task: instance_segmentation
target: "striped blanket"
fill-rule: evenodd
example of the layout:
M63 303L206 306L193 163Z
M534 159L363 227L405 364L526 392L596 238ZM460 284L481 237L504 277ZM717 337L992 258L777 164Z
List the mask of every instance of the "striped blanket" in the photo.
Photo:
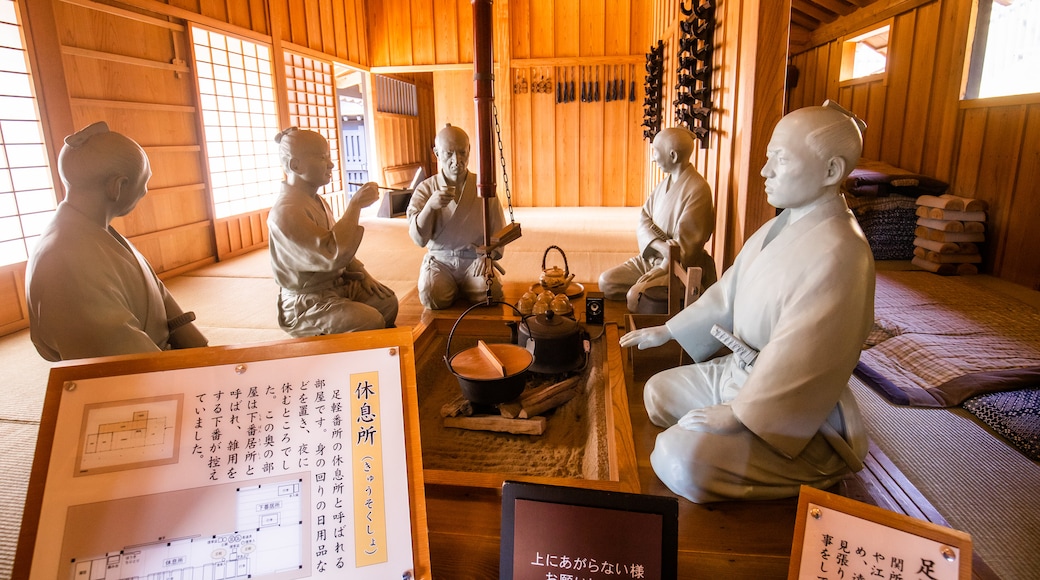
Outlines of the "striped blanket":
M861 355L856 374L892 403L913 406L944 407L960 405L967 398L984 393L1040 386L1040 313L1023 303L984 292L958 278L944 277L925 272L885 271L878 273L875 303L875 327Z

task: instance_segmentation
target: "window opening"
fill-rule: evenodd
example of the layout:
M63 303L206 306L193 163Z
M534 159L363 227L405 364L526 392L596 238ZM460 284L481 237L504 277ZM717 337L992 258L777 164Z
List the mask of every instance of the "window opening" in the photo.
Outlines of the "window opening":
M334 215L340 215L345 208L344 190L341 170L340 142L338 135L333 68L331 63L286 51L285 55L287 94L290 121L290 125L314 131L324 136L329 143L331 156L336 165L331 182L320 190L320 194L324 196L332 208Z
M379 96L376 109L380 112L413 116L418 116L418 107L417 90L414 84L381 75L375 75L376 91Z
M369 129L366 125L366 111L367 85L365 73L343 65L335 65L335 81L339 110L339 130L342 142L342 150L341 159L343 176L347 183L346 191L355 192L359 186L350 184L370 182L369 166L371 161L369 142ZM362 211L364 213L376 211L375 204Z
M1040 0L979 0L964 98L969 99L1040 93L1040 76L1035 73L1040 67Z
M890 32L890 24L886 24L847 39L843 42L840 81L846 81L871 77L886 73Z
M30 69L17 7L13 0L0 0L0 266L26 261L44 228L50 223L56 208L56 196Z
M271 207L283 178L274 137L279 130L269 47L194 26L192 32L203 123L210 170L215 217L222 218Z

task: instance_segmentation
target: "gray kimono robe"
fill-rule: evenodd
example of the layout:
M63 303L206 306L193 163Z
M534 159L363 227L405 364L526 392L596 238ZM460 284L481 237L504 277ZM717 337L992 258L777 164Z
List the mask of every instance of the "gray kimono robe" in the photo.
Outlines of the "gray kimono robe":
M170 347L168 320L184 313L142 255L114 229L101 227L64 201L58 207L52 223L45 229L27 266L26 287L31 339L42 357L51 361L166 350Z
M354 258L364 233L364 227L342 220L335 221L327 204L319 196L293 190L283 183L283 188L268 217L270 259L275 280L281 288L278 307L278 318L280 327L294 337L301 337L386 328L394 324L398 310L397 296L381 297L365 290L357 279L350 279L348 270L360 271L363 266Z

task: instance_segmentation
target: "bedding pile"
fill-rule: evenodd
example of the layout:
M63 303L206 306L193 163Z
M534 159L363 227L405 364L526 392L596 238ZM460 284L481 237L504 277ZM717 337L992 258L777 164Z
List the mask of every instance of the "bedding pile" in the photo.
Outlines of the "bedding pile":
M860 159L856 167L843 182L841 188L849 207L854 213L871 247L875 260L911 260L914 256L914 243L917 218L918 198L922 196L938 196L943 194L948 186L945 182L896 167L882 161Z
M968 398L979 394L1040 385L1040 313L1028 305L984 292L960 280L918 271L880 271L877 276L874 329L861 356L857 374L891 402L904 405L942 407L958 405Z

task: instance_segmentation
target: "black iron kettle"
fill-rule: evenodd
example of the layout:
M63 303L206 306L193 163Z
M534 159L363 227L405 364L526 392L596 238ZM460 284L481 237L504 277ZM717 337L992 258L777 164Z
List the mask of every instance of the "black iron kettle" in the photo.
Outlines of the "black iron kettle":
M541 314L525 316L518 322L509 323L515 343L527 349L533 354L534 361L529 369L533 372L547 374L565 373L583 368L587 362L590 345L589 336L581 324L572 318L549 310Z

